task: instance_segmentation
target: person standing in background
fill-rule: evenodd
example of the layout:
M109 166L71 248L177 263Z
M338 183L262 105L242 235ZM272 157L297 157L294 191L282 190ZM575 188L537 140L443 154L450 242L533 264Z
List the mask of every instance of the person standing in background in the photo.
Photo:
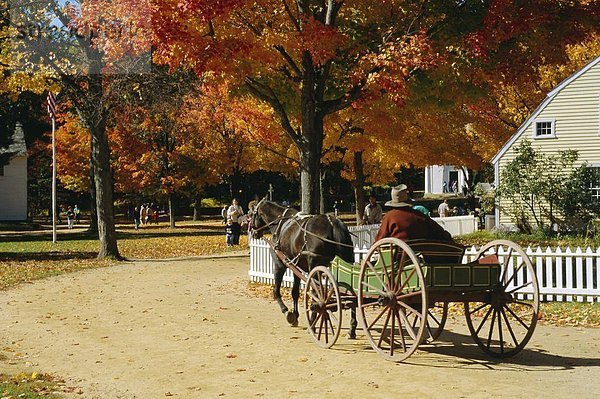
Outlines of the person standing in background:
M369 202L366 206L363 215L363 220L364 224L377 224L381 222L383 212L382 211L382 207L378 204L375 196L370 194L369 198Z
M243 208L239 205L239 201L236 197L232 201L232 203L227 210L227 219L231 218L232 223L231 225L233 237L232 241L234 245L239 245L239 241L241 229L240 219L244 216Z
M447 199L443 199L445 200L438 206L438 211L439 217L448 217L449 215L450 208L449 207Z
M140 208L136 206L133 211L133 213L134 227L136 231L139 229L140 221Z

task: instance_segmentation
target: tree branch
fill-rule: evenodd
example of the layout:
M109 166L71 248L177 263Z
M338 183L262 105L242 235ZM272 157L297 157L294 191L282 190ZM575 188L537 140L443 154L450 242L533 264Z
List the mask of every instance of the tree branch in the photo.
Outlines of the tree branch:
M250 77L246 77L245 84L252 94L261 100L270 104L279 117L282 127L286 133L298 148L303 147L304 143L302 139L295 129L292 126L284 107L281 103L272 89L266 85L265 85Z
M287 5L287 0L282 0L282 2L284 6L286 12L293 24L296 30L299 32L301 31L301 28L299 23L295 16L293 14L288 4Z
M299 79L302 75L302 71L301 70L296 63L282 45L274 45L273 47L279 52L281 56L285 59L288 64L296 74Z

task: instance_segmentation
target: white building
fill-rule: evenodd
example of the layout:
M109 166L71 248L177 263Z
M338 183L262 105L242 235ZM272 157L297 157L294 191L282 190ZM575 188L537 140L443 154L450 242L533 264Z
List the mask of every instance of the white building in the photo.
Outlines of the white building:
M425 167L425 194L440 194L453 192L454 183L456 183L455 187L457 192L461 193L463 186L466 186L466 180L462 169L449 165L434 165Z
M8 164L0 166L0 221L22 221L27 219L27 150L22 126L19 122L16 126L12 142L8 148L0 148L0 154L12 154Z
M544 100L501 149L492 160L495 170L495 178L496 186L502 183L502 173L507 164L515 159L518 146L526 139L530 141L533 148L547 156L556 155L562 150L572 149L578 151L580 163L586 163L588 167L600 169L600 57L597 57L561 83L548 94ZM512 219L501 210L511 205L507 200L503 200L496 209L496 224L512 224ZM594 196L600 198L600 181L591 189Z

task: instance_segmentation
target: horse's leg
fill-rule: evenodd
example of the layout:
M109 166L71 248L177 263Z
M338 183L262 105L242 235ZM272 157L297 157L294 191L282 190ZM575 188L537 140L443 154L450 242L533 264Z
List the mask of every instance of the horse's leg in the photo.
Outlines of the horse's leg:
M278 259L273 263L275 264L274 277L275 282L274 283L274 288L273 292L274 298L280 306L282 313L287 313L289 309L288 308L283 301L281 295L281 286L285 272L286 272L286 267Z
M300 293L300 279L294 274L294 281L292 290L293 306L293 312L287 312L287 321L293 326L297 326L298 324L299 313L298 308L298 304Z
M356 331L357 325L356 312L356 308L353 307L351 310L351 314L350 329L348 333L348 338L351 339L356 339Z

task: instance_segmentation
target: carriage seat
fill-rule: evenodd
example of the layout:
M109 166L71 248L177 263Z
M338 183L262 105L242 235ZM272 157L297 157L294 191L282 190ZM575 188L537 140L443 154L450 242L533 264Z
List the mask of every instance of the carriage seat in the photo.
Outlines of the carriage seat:
M416 254L420 254L423 258L426 264L461 264L462 262L466 247L459 245L446 242L426 239L409 240L407 243Z

